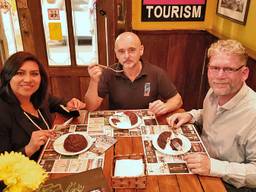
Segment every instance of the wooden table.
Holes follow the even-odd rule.
[[[138,190],[134,189],[117,189],[114,191],[121,192],[133,192],[137,191],[142,192],[169,192],[167,191],[176,192],[227,192],[220,178],[214,177],[203,176],[187,174],[188,175],[178,175],[156,176],[147,176],[147,182],[146,189],[142,189]],[[119,137],[116,144],[106,151],[105,156],[104,167],[103,172],[110,186],[111,186],[111,175],[113,168],[113,160],[114,154],[117,155],[138,154],[143,153],[143,146],[142,142],[141,137]],[[55,121],[56,125],[62,123],[67,119],[57,114]],[[59,178],[68,174],[51,174],[50,177],[53,178]],[[159,123],[165,123],[165,117],[163,116],[157,118]],[[75,119],[72,123],[79,123],[79,119]]]

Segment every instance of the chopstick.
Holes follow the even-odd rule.
[[[60,107],[65,111],[68,113],[70,113],[70,112],[64,105],[60,104]]]
[[[121,72],[125,71],[123,70],[118,70],[111,68],[111,67],[99,64],[96,65],[99,66],[103,68],[111,70],[118,73]]]
[[[64,122],[62,125],[65,126],[69,125],[72,121],[73,119],[73,117],[71,117],[71,118]]]
[[[59,124],[57,128],[56,125],[53,130],[55,131],[59,131],[65,128],[66,128],[66,126],[70,124],[72,122],[73,118],[72,116],[71,118],[64,122],[64,123],[60,125]]]

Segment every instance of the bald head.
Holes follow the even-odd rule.
[[[143,54],[144,48],[138,36],[135,34],[131,32],[124,32],[117,37],[115,43],[115,50],[116,56],[120,64],[121,63],[123,65],[124,69],[128,68],[132,68],[140,65],[140,58]]]
[[[118,36],[116,39],[115,44],[115,48],[117,48],[120,42],[131,42],[136,45],[139,46],[141,45],[141,42],[139,38],[135,33],[129,32],[125,32],[123,33],[122,33],[119,35]]]

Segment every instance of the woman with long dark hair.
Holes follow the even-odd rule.
[[[48,138],[53,136],[53,132],[51,130],[52,124],[51,113],[56,112],[64,113],[65,112],[60,105],[65,105],[69,109],[81,109],[85,107],[85,104],[79,100],[75,98],[72,99],[68,102],[52,96],[48,94],[48,79],[47,74],[41,62],[33,55],[27,52],[17,52],[8,58],[1,72],[0,81],[0,153],[14,151],[21,152],[30,158],[30,159],[37,160],[42,148],[48,139]]]

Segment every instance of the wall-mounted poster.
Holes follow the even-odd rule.
[[[224,17],[232,20],[235,22],[245,25],[249,7],[250,0],[219,0],[218,3],[217,10],[217,14]]]
[[[60,20],[60,16],[59,9],[54,8],[56,9],[51,8],[51,9],[46,10],[48,11],[48,19],[51,20]]]
[[[141,21],[204,21],[206,9],[206,0],[142,0],[142,14]]]

